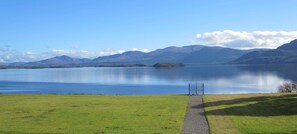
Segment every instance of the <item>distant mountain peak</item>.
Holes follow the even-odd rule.
[[[159,62],[173,62],[180,63],[215,64],[226,63],[236,59],[250,51],[244,50],[240,50],[215,46],[192,45],[188,46],[181,46],[183,47],[172,46],[148,52],[136,51],[128,51],[120,54],[116,54],[107,56],[101,56],[94,59],[87,59],[73,58],[69,56],[65,55],[56,56],[51,58],[35,62],[21,63],[22,66],[62,66],[60,65],[68,66],[75,65],[90,66],[94,66],[108,64],[141,64],[152,65]]]
[[[62,55],[60,56],[56,56],[49,59],[51,59],[55,58],[64,59],[72,59],[72,57],[66,55]]]
[[[297,39],[294,40],[289,43],[283,45],[277,48],[277,49],[286,50],[297,50]]]
[[[64,55],[59,55],[61,56],[57,56],[55,57],[59,57],[66,58],[64,57],[68,58],[72,58],[70,56]]]
[[[236,60],[231,63],[244,64],[296,64],[297,62],[297,39],[296,39],[277,48],[278,49],[264,50],[260,50],[255,52],[251,52],[246,54],[242,56]]]
[[[138,51],[128,51],[121,54],[142,54],[146,52]]]

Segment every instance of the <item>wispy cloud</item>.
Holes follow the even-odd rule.
[[[2,53],[6,52],[11,51],[10,47],[6,45],[2,46],[0,46],[0,52]]]
[[[145,49],[132,48],[127,50],[119,50],[108,48],[101,50],[103,51],[94,52],[96,51],[78,50],[70,50],[54,49],[50,51],[41,53],[25,52],[19,52],[11,51],[8,49],[6,49],[0,48],[0,62],[5,63],[17,62],[21,62],[36,61],[49,58],[56,56],[66,55],[69,56],[77,58],[95,58],[101,56],[105,56],[110,55],[123,53],[127,51],[136,51],[149,52],[149,50]]]
[[[227,47],[243,49],[256,48],[275,48],[285,43],[287,43],[297,38],[297,31],[252,31],[254,32],[239,31],[226,30],[222,31],[208,32],[201,34],[197,34],[196,37],[199,41],[201,41],[206,45],[217,45]]]
[[[297,31],[255,31],[251,32],[243,31],[239,31],[226,30],[222,31],[208,32],[196,35],[197,40],[203,42],[204,45],[215,46],[219,45],[220,46],[235,48],[243,49],[258,48],[275,48],[281,45],[297,38]],[[14,50],[11,50],[9,46],[0,46],[0,62],[10,63],[13,62],[22,62],[35,61],[61,55],[67,55],[72,57],[81,58],[96,58],[96,57],[109,55],[118,54],[128,51],[135,51],[150,52],[146,49],[133,48],[124,50],[120,50],[109,48],[104,49],[100,51],[76,50],[70,50],[54,49],[50,51],[46,52],[39,53],[27,52],[18,52]]]

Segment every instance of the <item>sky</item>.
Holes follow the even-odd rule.
[[[198,44],[213,46],[214,45],[239,49],[262,48],[275,48],[292,40],[297,38],[297,11],[297,0],[184,0],[0,0],[0,62],[33,61],[59,55],[66,55],[83,58],[94,58],[99,56],[120,53],[131,50],[135,50],[147,52],[160,48],[164,48],[170,46],[184,46]]]

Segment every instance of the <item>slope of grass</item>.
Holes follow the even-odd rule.
[[[123,134],[128,133],[146,134],[147,133],[160,133],[177,134],[181,132],[184,117],[186,110],[188,100],[188,96],[182,95],[143,96],[114,96],[92,95],[0,95],[0,133],[15,134],[28,134],[26,133],[37,134],[57,133],[90,134],[117,133]]]
[[[211,132],[213,134],[231,134],[244,133],[246,134],[253,133],[262,134],[260,133],[280,134],[278,133],[287,134],[297,134],[297,94],[249,94],[247,95],[208,95],[204,96],[205,109],[209,123]]]

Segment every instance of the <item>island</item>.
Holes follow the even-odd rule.
[[[181,63],[177,63],[165,62],[159,62],[161,63],[157,63],[152,66],[155,67],[182,67],[185,65]]]

